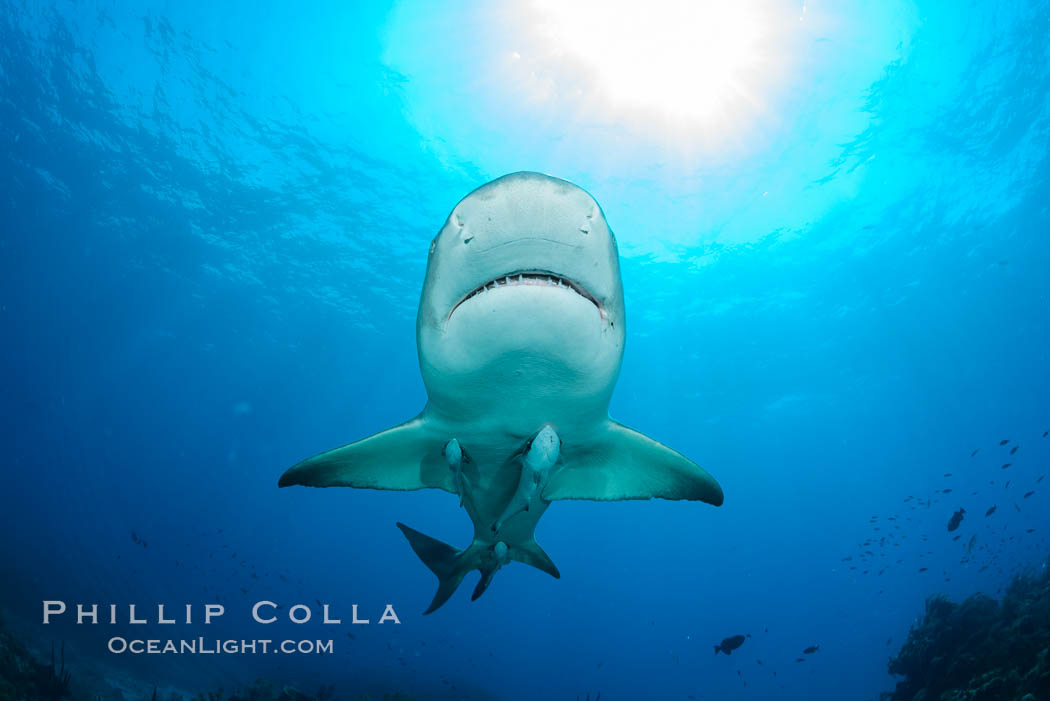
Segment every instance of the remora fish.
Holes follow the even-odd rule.
[[[687,457],[609,418],[608,406],[620,369],[625,338],[624,307],[616,243],[598,204],[587,192],[569,182],[536,173],[515,173],[492,181],[469,194],[453,210],[431,245],[417,320],[417,350],[428,401],[419,416],[383,432],[305,460],[283,473],[278,486],[349,487],[397,490],[438,489],[458,491],[442,449],[452,437],[469,449],[473,463],[463,462],[478,523],[507,546],[511,557],[526,552],[549,563],[533,538],[535,526],[551,501],[566,499],[606,501],[655,498],[697,500],[721,506],[724,492],[714,478]],[[561,439],[559,460],[530,508],[510,515],[495,535],[491,531],[518,489],[521,470],[515,459],[526,439],[547,423],[555,427]]]
[[[526,442],[522,452],[520,474],[515,492],[502,514],[492,526],[492,531],[497,532],[508,519],[522,511],[528,511],[532,503],[543,494],[551,472],[559,457],[561,441],[551,424],[545,424],[535,435]]]

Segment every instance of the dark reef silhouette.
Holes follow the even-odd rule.
[[[1034,701],[1050,698],[1050,570],[1044,565],[1041,575],[1022,574],[1014,578],[999,602],[981,593],[971,596],[961,603],[953,603],[941,594],[927,599],[924,620],[911,630],[898,655],[889,662],[889,673],[904,676],[893,692],[882,696],[893,701],[997,701],[1001,700]]]
[[[147,701],[147,697],[131,698],[114,689],[91,689],[75,684],[70,670],[66,669],[64,645],[59,646],[58,660],[53,645],[49,662],[41,662],[32,654],[23,641],[7,629],[0,617],[0,701],[61,701],[66,698],[75,701]],[[373,697],[358,694],[347,697],[337,697],[333,686],[323,686],[314,694],[306,693],[291,686],[277,686],[266,680],[258,680],[244,689],[228,692],[222,689],[186,696],[175,693],[158,693],[155,689],[149,701],[336,701],[341,698],[357,701],[372,701]],[[374,697],[375,701],[414,701],[414,697],[398,693]]]

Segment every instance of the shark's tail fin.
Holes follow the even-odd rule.
[[[395,524],[400,528],[417,555],[438,578],[439,586],[431,603],[424,615],[431,613],[444,604],[456,590],[466,574],[473,568],[467,561],[472,558],[465,557],[469,551],[460,551],[445,543],[426,535],[399,522]]]

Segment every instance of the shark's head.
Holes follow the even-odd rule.
[[[536,173],[521,172],[504,176],[473,191],[455,207],[431,245],[417,323],[417,339],[422,374],[432,405],[461,414],[489,410],[496,399],[512,408],[536,398],[549,407],[552,399],[560,399],[571,409],[605,411],[621,365],[624,340],[624,306],[616,243],[599,205],[586,191],[566,181]],[[484,399],[493,386],[503,387],[503,396]]]

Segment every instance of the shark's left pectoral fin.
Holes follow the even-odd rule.
[[[331,487],[336,486],[393,490],[415,490],[429,487],[449,489],[449,471],[441,452],[444,440],[430,429],[422,416],[372,436],[309,458],[287,470],[280,478],[279,487],[302,485],[316,487]]]
[[[546,501],[569,499],[608,501],[657,498],[677,500],[697,500],[718,506],[723,503],[723,492],[716,480],[702,468],[684,456],[636,431],[610,420],[599,437],[587,444],[562,451],[562,463],[556,468],[543,494]]]

